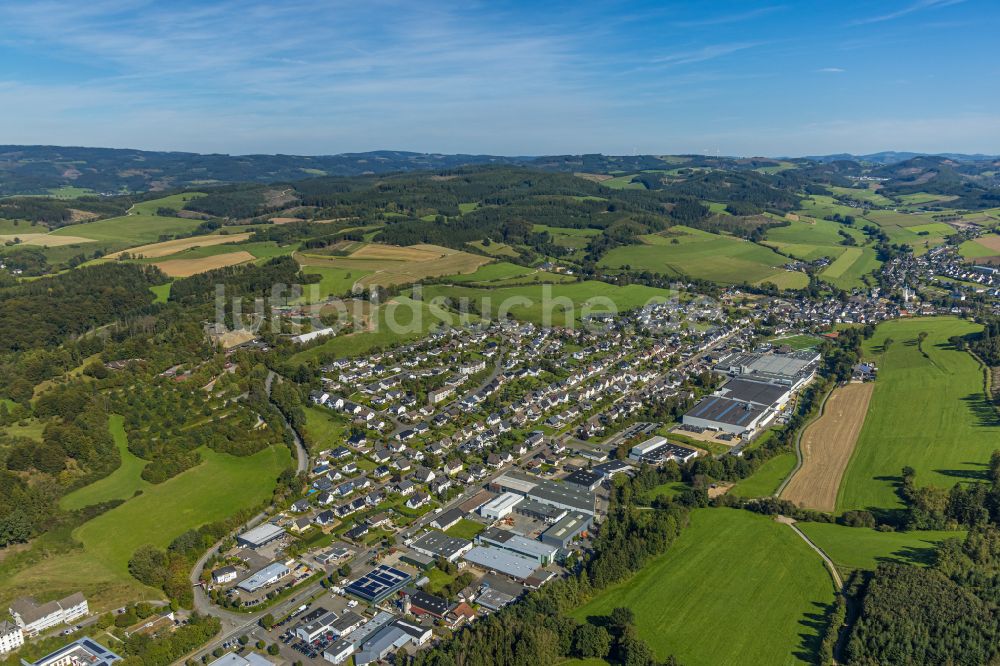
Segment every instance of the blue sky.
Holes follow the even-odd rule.
[[[0,143],[35,143],[234,153],[324,154],[381,149],[521,155],[596,152],[611,154],[699,152],[738,155],[790,155],[887,150],[1000,152],[1000,5],[990,0],[915,0],[792,2],[474,2],[198,1],[87,0],[82,2],[0,1]]]

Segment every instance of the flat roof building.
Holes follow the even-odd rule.
[[[28,666],[108,666],[119,661],[123,658],[90,638],[82,638],[59,649],[34,662],[22,662]]]
[[[310,643],[320,637],[327,632],[331,630],[338,617],[336,613],[322,608],[318,608],[307,615],[295,629],[296,636],[302,640]]]
[[[536,560],[499,548],[484,546],[476,546],[464,555],[464,559],[487,570],[496,572],[522,581],[532,576],[539,565]]]
[[[251,593],[275,583],[285,576],[289,574],[290,570],[283,563],[275,562],[264,567],[237,584],[238,588]]]
[[[498,476],[492,481],[490,485],[496,492],[512,492],[524,496],[533,490],[539,484],[535,480],[510,472]]]
[[[412,580],[412,576],[398,569],[385,565],[379,565],[367,573],[349,584],[345,589],[348,593],[363,599],[371,603],[378,603],[401,589]]]
[[[791,390],[789,386],[740,378],[735,378],[728,381],[714,393],[729,399],[748,402],[767,407],[780,406],[784,404],[790,396]]]
[[[541,480],[528,494],[529,498],[533,500],[568,510],[584,511],[590,514],[595,514],[595,492],[575,484],[561,483],[548,480]]]
[[[556,522],[567,514],[568,510],[530,499],[526,499],[515,507],[514,513],[525,516],[551,524]]]
[[[775,413],[767,407],[752,403],[713,395],[703,399],[693,408],[683,416],[682,421],[685,426],[721,431],[740,436],[748,436],[768,423]]]
[[[512,552],[533,560],[540,566],[545,566],[554,560],[558,547],[523,537],[523,536],[507,531],[490,528],[481,533],[477,538],[477,543],[491,546]]]
[[[409,544],[410,549],[431,557],[442,557],[452,563],[473,546],[472,542],[468,540],[450,536],[442,532],[431,530],[419,537]]]
[[[557,548],[566,548],[573,539],[591,526],[592,516],[578,512],[569,514],[543,532],[540,536],[540,541]]]
[[[482,516],[490,520],[498,520],[503,518],[510,514],[518,504],[524,500],[524,496],[511,492],[504,492],[480,507],[479,511]]]
[[[285,534],[284,530],[280,527],[271,523],[264,523],[237,536],[237,542],[241,545],[251,548],[258,548],[277,539]]]
[[[586,488],[591,491],[596,490],[602,482],[604,477],[600,474],[594,471],[581,469],[574,472],[567,476],[564,480],[567,483],[572,483]]]

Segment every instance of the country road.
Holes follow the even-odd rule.
[[[278,410],[285,425],[292,433],[296,449],[297,459],[297,473],[304,473],[308,471],[309,461],[308,453],[301,439],[296,431],[291,426],[285,418],[283,414]],[[273,371],[269,371],[265,383],[266,394],[270,398],[273,381],[277,374]]]

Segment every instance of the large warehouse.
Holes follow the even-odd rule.
[[[271,523],[265,523],[237,536],[237,541],[240,545],[252,548],[258,548],[283,536],[285,532],[282,528]]]
[[[683,424],[688,427],[719,431],[747,438],[768,424],[776,413],[767,407],[744,401],[734,400],[722,396],[712,395],[703,399],[692,409],[683,416]]]
[[[765,354],[734,354],[719,361],[715,368],[716,372],[762,382],[786,385],[793,391],[813,379],[821,358],[819,353],[811,350],[803,350],[786,354],[769,353]]]

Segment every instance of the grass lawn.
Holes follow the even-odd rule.
[[[773,338],[768,341],[777,346],[788,346],[795,350],[809,349],[815,347],[820,343],[820,339],[811,335],[801,334],[784,337]]]
[[[292,462],[287,447],[273,447],[249,457],[236,457],[202,448],[203,463],[161,484],[150,486],[140,495],[82,525],[73,531],[72,538],[79,546],[50,555],[24,568],[4,568],[0,573],[0,601],[44,590],[48,599],[82,590],[95,610],[106,610],[129,600],[162,597],[162,593],[141,585],[127,573],[127,560],[140,545],[149,544],[162,548],[186,530],[233,515],[238,510],[253,506],[269,498],[278,474]]]
[[[773,457],[765,462],[749,477],[737,483],[728,493],[742,497],[762,497],[772,495],[781,483],[785,479],[795,466],[796,457],[794,453],[788,452]]]
[[[140,476],[146,461],[132,454],[127,447],[127,438],[123,424],[123,418],[119,415],[111,415],[109,419],[109,428],[121,457],[121,465],[108,476],[76,490],[63,497],[60,503],[63,508],[69,510],[76,509],[114,499],[130,499],[138,489],[145,491],[153,485],[144,480]]]
[[[964,539],[965,531],[880,532],[873,529],[848,527],[836,524],[799,522],[798,526],[811,539],[822,548],[840,569],[847,571],[858,569],[874,570],[880,562],[897,561],[912,564],[928,565],[933,562],[936,545],[947,538]]]
[[[897,320],[881,324],[872,338],[864,344],[864,355],[878,364],[880,370],[865,422],[839,491],[837,505],[839,510],[867,508],[896,508],[902,505],[894,490],[903,466],[912,466],[917,472],[917,484],[950,487],[957,482],[984,478],[986,464],[993,450],[1000,448],[1000,427],[995,411],[984,399],[982,370],[972,355],[954,350],[947,341],[949,337],[977,331],[978,325],[952,317]],[[917,348],[916,339],[922,330],[929,335],[922,346],[930,358],[925,358]],[[887,336],[894,340],[887,353],[881,350]]]
[[[442,589],[456,579],[460,572],[456,570],[455,574],[447,574],[435,567],[426,571],[424,575],[429,579],[424,589],[431,594],[440,594]]]
[[[317,451],[327,448],[333,448],[342,444],[346,438],[349,426],[345,418],[334,415],[333,411],[319,405],[310,405],[304,409],[306,418],[305,429],[307,444],[311,450]]]
[[[661,660],[673,653],[685,666],[740,664],[784,664],[813,663],[826,608],[834,601],[833,583],[819,556],[789,528],[766,517],[735,509],[699,509],[691,513],[691,523],[667,553],[651,561],[631,579],[606,589],[573,613],[581,621],[592,615],[607,616],[616,606],[629,606],[635,612],[638,631]]]
[[[672,499],[688,488],[690,486],[682,481],[675,481],[661,484],[653,488],[645,493],[645,499],[648,503],[660,496],[666,496]]]
[[[165,303],[168,301],[171,289],[172,281],[164,284],[150,287],[150,289],[155,296],[154,303]]]
[[[455,525],[446,530],[445,533],[453,537],[471,540],[485,529],[485,525],[472,520],[463,518]]]

